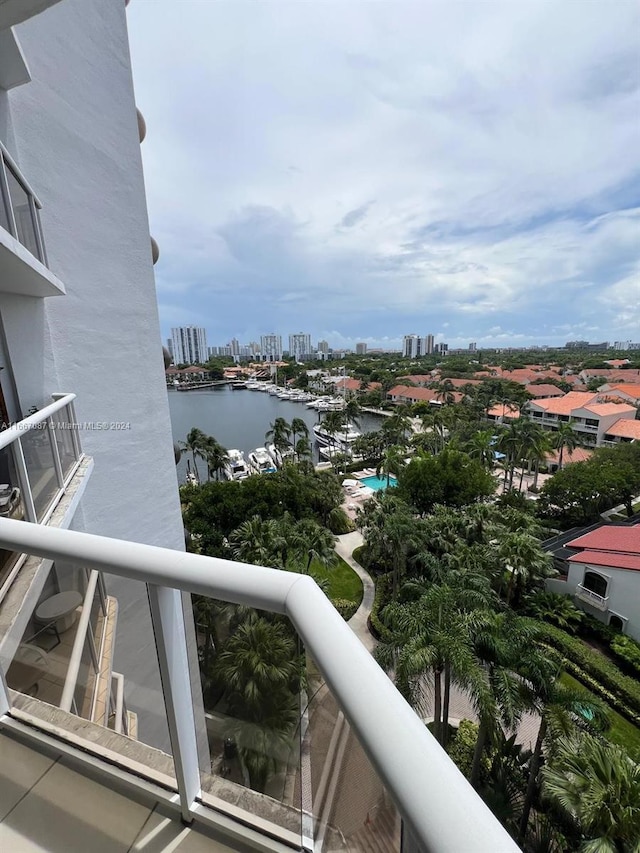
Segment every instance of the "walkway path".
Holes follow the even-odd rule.
[[[349,621],[349,625],[369,652],[373,652],[377,642],[368,630],[368,618],[372,609],[375,592],[375,586],[372,579],[362,566],[352,558],[352,551],[363,544],[364,540],[359,531],[337,536],[336,551],[358,575],[362,580],[364,589],[362,602],[354,615]],[[461,719],[477,720],[477,716],[466,693],[452,684],[450,702],[450,717],[452,722],[457,722]],[[531,749],[535,744],[540,724],[539,715],[526,713],[522,718],[517,730],[517,742]],[[427,688],[427,714],[431,709],[431,697]],[[433,717],[427,716],[424,722],[429,722]]]
[[[337,537],[336,552],[356,573],[363,582],[363,597],[360,606],[348,623],[354,632],[369,652],[373,652],[376,642],[370,633],[368,627],[368,618],[372,608],[375,594],[375,586],[373,580],[363,567],[353,559],[352,552],[365,542],[359,530]]]

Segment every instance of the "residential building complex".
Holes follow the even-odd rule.
[[[282,345],[282,337],[274,333],[270,334],[262,335],[260,339],[260,354],[263,361],[273,362],[281,360],[283,352]]]
[[[289,356],[293,358],[297,361],[302,361],[310,358],[314,355],[311,342],[311,335],[306,333],[301,332],[289,335]]]
[[[367,344],[364,342],[360,342],[356,344],[356,355],[366,355],[367,353]]]
[[[636,411],[634,406],[620,402],[604,402],[601,393],[577,392],[568,392],[565,396],[530,400],[525,407],[530,419],[549,430],[557,430],[561,423],[570,423],[573,429],[579,433],[583,443],[598,446],[604,444],[605,436],[616,430],[616,425],[623,421],[635,419]]]
[[[434,347],[434,336],[430,334],[425,337],[421,337],[415,334],[404,335],[402,351],[403,357],[410,358],[418,358],[423,356],[432,354],[437,351],[437,347]]]
[[[205,328],[191,326],[172,328],[173,356],[175,363],[180,364],[196,364],[205,363],[209,356],[209,351],[207,345],[207,337]]]

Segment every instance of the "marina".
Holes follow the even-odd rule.
[[[192,391],[188,394],[180,394],[169,388],[168,396],[174,442],[184,442],[187,434],[191,428],[195,427],[214,437],[227,449],[236,449],[244,454],[245,464],[248,468],[249,454],[258,448],[265,448],[265,435],[276,418],[283,417],[289,424],[296,418],[303,421],[307,426],[312,447],[314,464],[320,461],[319,446],[314,442],[313,429],[324,413],[307,407],[308,403],[287,399],[279,399],[276,395],[266,392],[252,392],[247,389],[233,390],[230,385]],[[382,422],[380,417],[369,413],[361,413],[358,430],[362,434],[379,429]],[[184,454],[178,465],[178,475],[180,483],[185,483],[188,454]],[[201,480],[207,480],[203,463],[199,459],[198,464]],[[267,445],[266,450],[271,454],[270,449]]]

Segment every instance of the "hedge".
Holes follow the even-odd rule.
[[[336,610],[337,610],[345,621],[349,621],[359,608],[359,604],[347,599],[331,599],[331,602]]]
[[[564,660],[566,669],[573,675],[613,706],[616,710],[635,724],[640,726],[640,682],[623,674],[613,662],[589,649],[581,640],[568,634],[562,630],[539,620],[528,620],[539,628],[539,640]]]
[[[376,582],[374,599],[368,621],[368,625],[371,632],[375,638],[383,642],[389,642],[392,636],[391,632],[380,619],[380,612],[389,601],[389,594],[392,581],[392,573],[377,576]]]
[[[620,634],[611,641],[610,650],[620,661],[621,668],[636,678],[640,677],[640,645],[631,638],[625,635]]]

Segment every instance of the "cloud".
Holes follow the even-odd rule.
[[[224,343],[234,335],[247,340],[274,328],[283,334],[302,328],[331,341],[399,341],[404,333],[446,331],[450,345],[484,341],[562,344],[583,326],[594,339],[640,338],[639,217],[640,84],[635,39],[640,13],[631,2],[575,4],[488,2],[476,5],[431,3],[289,4],[285,20],[280,2],[221,4],[156,0],[128,7],[137,100],[149,127],[143,150],[151,224],[162,251],[156,272],[163,329],[190,317],[208,327],[210,343]]]

